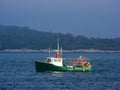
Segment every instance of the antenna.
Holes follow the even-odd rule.
[[[50,44],[49,46],[49,50],[48,48],[49,55],[49,57],[51,52],[50,49]]]
[[[57,35],[57,54],[59,54],[59,35]]]
[[[62,46],[60,49],[60,55],[62,58]]]

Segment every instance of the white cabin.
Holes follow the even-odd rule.
[[[47,57],[47,62],[56,66],[63,66],[63,58],[50,57]]]

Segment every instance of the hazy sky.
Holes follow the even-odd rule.
[[[100,37],[107,38],[120,37],[120,0],[0,0],[0,24],[3,25],[8,25],[27,26],[33,29],[37,29],[41,31],[56,32],[66,33],[70,33],[76,35],[83,35],[89,37]]]

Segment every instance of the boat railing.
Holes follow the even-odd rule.
[[[76,59],[68,58],[64,58],[63,65],[66,66],[72,66],[79,67],[83,66],[83,63],[80,59]],[[86,58],[86,62],[84,64],[85,65],[88,63],[90,63],[90,59],[88,58]]]

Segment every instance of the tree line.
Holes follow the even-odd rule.
[[[45,49],[49,48],[56,49],[57,37],[59,34],[60,43],[60,47],[61,45],[63,49],[67,50],[84,49],[92,49],[109,50],[120,51],[120,37],[118,38],[106,39],[108,38],[102,39],[104,38],[93,38],[95,37],[90,38],[80,35],[75,36],[69,33],[64,34],[60,33],[45,32],[41,31],[34,30],[27,27],[10,26],[6,26],[0,25],[0,50],[11,49],[35,49],[37,50],[41,49]]]

